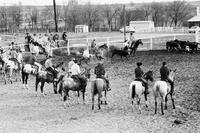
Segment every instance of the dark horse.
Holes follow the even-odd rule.
[[[60,78],[59,81],[60,85],[59,86],[59,90],[58,90],[62,97],[62,93],[64,93],[63,98],[64,103],[64,107],[66,107],[66,103],[64,102],[67,102],[68,107],[69,105],[69,94],[68,94],[70,90],[73,91],[77,91],[78,93],[78,103],[79,101],[79,91],[83,92],[82,93],[83,99],[84,104],[85,102],[85,92],[87,84],[87,79],[91,78],[90,77],[90,69],[86,69],[85,67],[85,69],[81,75],[83,79],[82,80],[82,81],[76,79],[69,77],[69,75],[65,75]],[[82,86],[81,83],[81,81],[82,82]]]
[[[138,47],[140,44],[143,45],[143,43],[141,39],[140,39],[136,40],[136,41],[132,43],[130,47],[131,51],[130,55],[134,54],[135,56],[135,52],[136,52]]]
[[[43,94],[44,96],[43,89],[43,88],[45,84],[45,82],[49,83],[53,83],[54,93],[57,94],[57,89],[58,81],[55,81],[54,77],[52,73],[46,70],[45,71],[41,71],[36,74],[36,78],[35,87],[37,93],[38,85],[40,83],[41,83],[40,87],[42,95]],[[61,63],[54,67],[54,69],[57,69],[57,75],[62,72],[62,69],[58,69],[63,65],[63,62],[61,62]],[[38,97],[38,94],[37,95]]]

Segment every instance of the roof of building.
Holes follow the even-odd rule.
[[[200,22],[200,15],[196,15],[198,16],[195,16],[188,20],[188,22]]]

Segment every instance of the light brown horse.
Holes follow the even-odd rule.
[[[107,90],[107,85],[105,80],[101,78],[98,78],[94,79],[91,83],[91,87],[92,103],[92,110],[94,110],[94,99],[95,95],[99,94],[98,95],[98,108],[101,109],[100,104],[103,104],[103,101],[101,101],[102,93],[104,90],[105,105],[107,105],[107,96],[106,98]],[[105,74],[105,77],[108,78],[108,76],[109,75]]]
[[[61,95],[62,97],[62,93],[64,93],[63,98],[64,103],[64,107],[66,107],[66,103],[69,107],[69,94],[68,94],[70,90],[73,91],[77,91],[78,93],[78,102],[79,100],[79,91],[83,92],[82,93],[83,98],[83,102],[85,105],[85,92],[87,84],[87,79],[91,78],[90,77],[90,69],[88,69],[84,68],[86,69],[82,72],[81,76],[83,77],[82,81],[82,85],[81,86],[81,81],[79,80],[77,80],[73,78],[69,77],[69,75],[67,74],[63,76],[59,79],[59,89],[58,91]]]

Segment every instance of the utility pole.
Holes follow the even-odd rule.
[[[55,31],[58,32],[57,17],[56,12],[56,4],[55,0],[53,0],[54,13],[54,17],[55,25]]]
[[[123,5],[123,11],[124,23],[124,42],[126,39],[126,16],[125,5]]]

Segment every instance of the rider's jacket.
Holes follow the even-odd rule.
[[[80,68],[78,64],[74,63],[71,68],[71,75],[79,75],[81,73]]]
[[[162,66],[160,69],[161,80],[165,80],[168,79],[169,74],[169,70],[166,66]]]
[[[137,79],[141,79],[144,73],[142,69],[139,67],[138,66],[135,70],[135,78]]]
[[[102,64],[98,64],[95,68],[95,72],[93,73],[95,73],[97,78],[101,78],[104,74],[105,76],[105,70]]]

